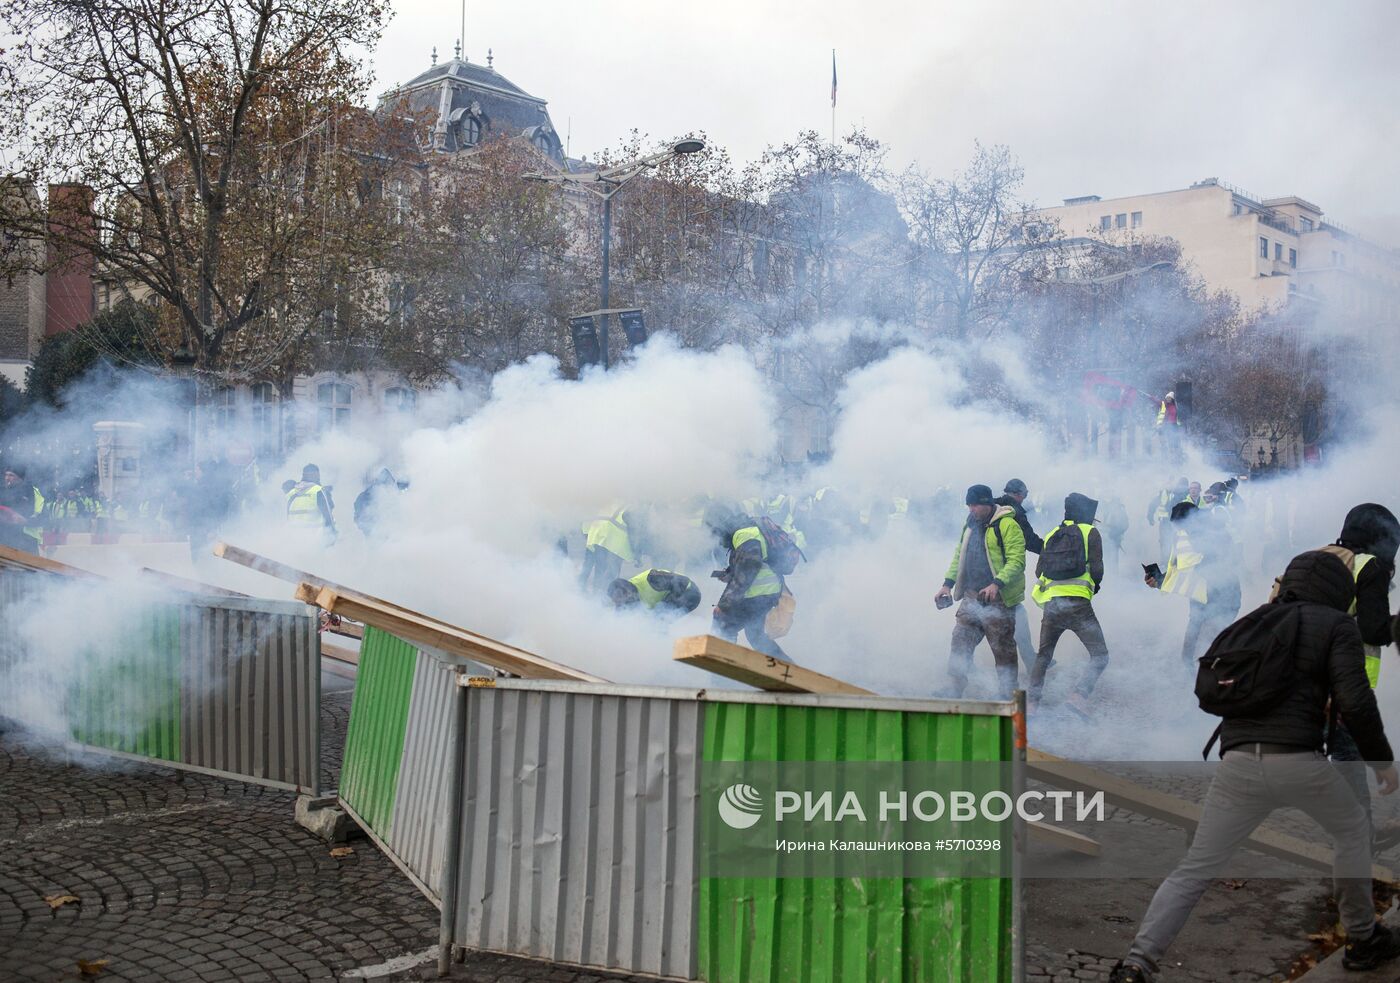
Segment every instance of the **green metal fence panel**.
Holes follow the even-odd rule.
[[[344,752],[339,796],[372,831],[384,838],[389,832],[403,752],[409,707],[418,655],[415,646],[371,626],[365,626]]]
[[[1012,882],[1000,879],[796,878],[756,877],[701,879],[697,929],[700,978],[715,983],[980,983],[1011,979]],[[705,761],[1004,761],[1012,758],[1012,727],[1008,717],[744,703],[707,703],[704,726]]]
[[[144,608],[131,628],[93,645],[81,655],[82,671],[75,675],[69,695],[69,706],[80,710],[70,714],[73,740],[94,747],[168,761],[180,761],[181,674],[180,611],[176,606],[159,604]]]

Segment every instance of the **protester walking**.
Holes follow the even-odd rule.
[[[1086,719],[1089,713],[1088,698],[1108,663],[1108,650],[1103,631],[1093,607],[1092,598],[1098,593],[1104,578],[1103,542],[1099,531],[1093,527],[1099,502],[1079,493],[1071,493],[1064,501],[1064,521],[1046,538],[1036,571],[1038,580],[1032,592],[1034,601],[1043,608],[1039,649],[1028,687],[1028,701],[1033,707],[1040,702],[1046,672],[1053,659],[1058,640],[1065,631],[1072,631],[1089,652],[1089,662],[1066,702],[1073,711]]]
[[[968,516],[942,587],[935,593],[935,601],[942,607],[949,598],[961,602],[956,612],[948,668],[951,684],[943,693],[950,698],[960,697],[965,689],[975,646],[985,637],[994,655],[1000,698],[1010,699],[1018,683],[1015,608],[1023,602],[1025,587],[1025,538],[1010,506],[996,504],[989,486],[971,485],[965,496]]]

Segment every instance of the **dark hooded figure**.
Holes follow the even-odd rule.
[[[1036,571],[1038,579],[1031,596],[1043,609],[1039,648],[1029,687],[1028,698],[1032,705],[1039,704],[1045,673],[1052,661],[1058,640],[1065,631],[1074,632],[1088,652],[1090,660],[1066,703],[1079,716],[1088,717],[1088,699],[1108,662],[1108,651],[1103,632],[1092,605],[1092,599],[1101,587],[1104,573],[1102,536],[1094,526],[1098,502],[1080,493],[1071,493],[1065,500],[1064,521],[1046,536]]]
[[[402,491],[408,487],[408,482],[398,481],[387,468],[381,468],[375,477],[356,498],[353,504],[353,520],[365,537],[373,536],[375,527],[392,504],[393,499]]]
[[[1355,506],[1347,515],[1336,544],[1353,553],[1349,571],[1354,581],[1354,601],[1348,608],[1354,615],[1362,640],[1367,678],[1373,689],[1377,683],[1381,667],[1381,650],[1391,639],[1388,599],[1400,529],[1395,517],[1386,507],[1373,503]],[[1366,813],[1375,846],[1388,847],[1400,839],[1400,826],[1392,824],[1376,831],[1372,825],[1372,803],[1364,759],[1352,732],[1351,722],[1340,716],[1328,747],[1330,757],[1350,784]]]
[[[1376,920],[1371,893],[1371,847],[1364,813],[1339,771],[1321,753],[1326,738],[1329,702],[1347,716],[1366,760],[1373,765],[1383,794],[1394,793],[1398,781],[1376,700],[1365,675],[1360,634],[1347,612],[1354,597],[1353,577],[1339,557],[1318,550],[1296,556],[1281,579],[1277,599],[1245,617],[1266,620],[1291,633],[1295,684],[1283,701],[1252,717],[1227,717],[1220,727],[1221,763],[1213,778],[1188,853],[1155,893],[1129,952],[1109,976],[1112,983],[1148,983],[1205,890],[1218,877],[1239,845],[1277,808],[1292,806],[1310,815],[1334,842],[1334,893],[1347,938],[1342,966],[1349,970],[1369,970],[1400,955],[1400,937]],[[1292,605],[1297,617],[1274,622],[1275,605]]]
[[[1394,576],[1397,548],[1400,544],[1400,523],[1390,510],[1380,504],[1366,503],[1354,507],[1347,515],[1336,543],[1358,554],[1353,572],[1356,580],[1356,618],[1364,643],[1381,648],[1390,642],[1388,597],[1390,585]],[[1362,561],[1363,555],[1374,558]]]

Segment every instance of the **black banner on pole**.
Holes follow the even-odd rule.
[[[571,318],[569,322],[577,363],[580,370],[587,366],[601,363],[601,354],[598,335],[594,319],[591,315]]]
[[[647,341],[647,335],[642,311],[638,309],[625,311],[619,314],[622,329],[631,347],[639,347]]]

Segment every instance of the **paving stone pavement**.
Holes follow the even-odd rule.
[[[292,822],[294,795],[258,786],[93,756],[75,762],[28,744],[19,733],[0,730],[0,981],[125,980],[153,981],[332,980],[353,969],[371,968],[433,948],[437,938],[437,911],[368,840],[355,840],[350,856],[331,857],[328,845]],[[629,977],[474,952],[452,967],[452,978],[477,983],[600,983]],[[1106,980],[1116,957],[1031,945],[1027,962],[1031,983]],[[343,682],[323,697],[323,767],[327,787],[335,786],[351,697]],[[419,961],[393,971],[358,977],[387,982],[433,978],[432,961]],[[97,977],[83,976],[78,963],[106,961]],[[1234,983],[1272,978],[1234,972]],[[54,908],[44,899],[66,895],[77,898]],[[1172,979],[1208,980],[1212,977],[1183,974]]]
[[[333,980],[354,967],[372,967],[431,947],[437,940],[438,912],[368,840],[355,840],[351,856],[331,857],[328,845],[293,823],[294,794],[249,784],[93,756],[71,762],[33,746],[15,731],[0,731],[0,981],[126,980],[137,981]],[[485,983],[547,979],[569,983],[608,978],[523,960],[474,955],[453,974]],[[327,692],[323,702],[323,742],[328,778],[337,774],[351,694],[345,690]],[[376,977],[380,980],[422,978],[421,969]],[[101,962],[99,976],[83,976],[78,962]],[[44,899],[66,895],[77,898],[54,908]]]

